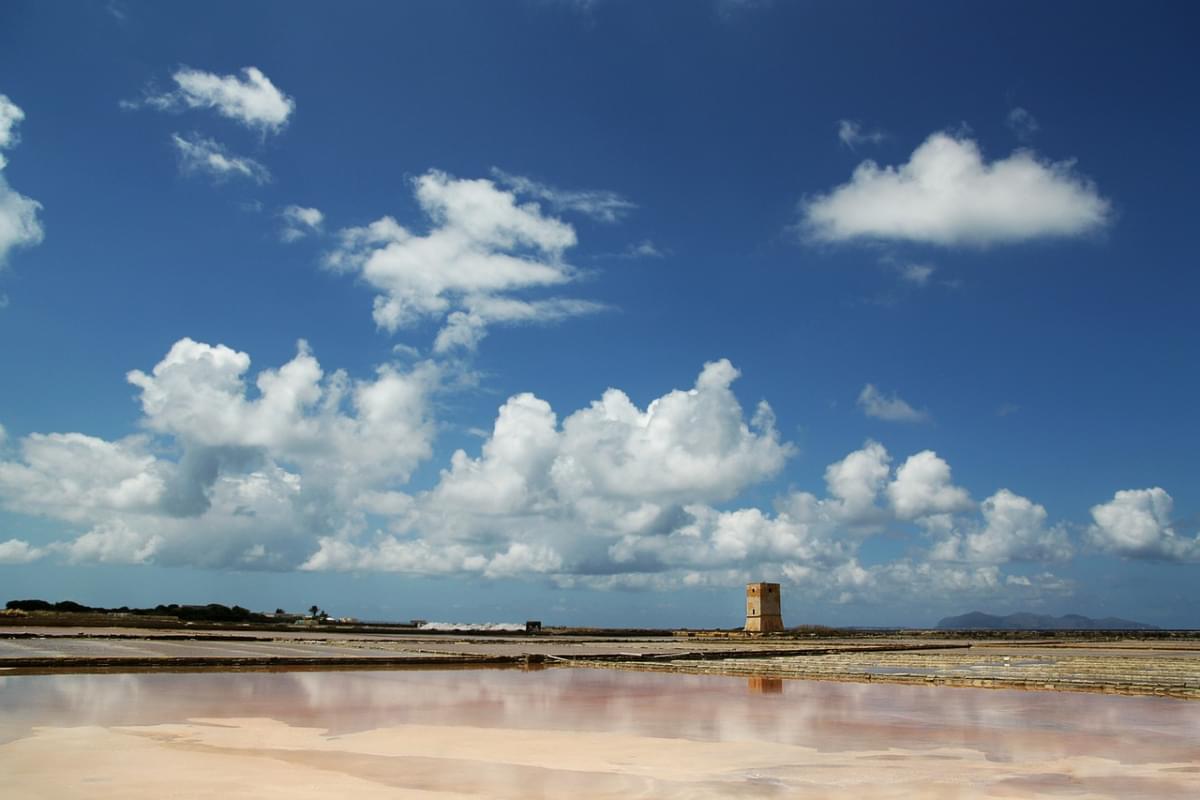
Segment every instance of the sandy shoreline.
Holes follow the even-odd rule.
[[[1066,795],[1077,798],[1186,797],[1200,792],[1200,767],[1192,761],[1128,764],[1109,758],[1074,756],[1003,762],[967,748],[903,749],[821,752],[812,748],[747,740],[719,742],[584,732],[418,725],[385,728],[331,737],[323,729],[295,727],[270,719],[219,718],[166,725],[121,727],[39,728],[33,736],[0,746],[0,764],[13,797],[44,798],[279,797],[303,798],[354,797],[556,797],[569,792],[581,797],[692,797],[801,796],[840,798],[970,798]]]

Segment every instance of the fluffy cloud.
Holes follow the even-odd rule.
[[[965,489],[952,485],[950,465],[932,451],[926,450],[909,457],[897,470],[895,478],[887,487],[886,491],[897,518],[904,520],[928,520],[970,510],[974,505]]]
[[[756,415],[757,432],[749,428],[730,386],[740,373],[726,360],[706,364],[691,391],[674,391],[656,400],[644,411],[637,408],[622,391],[609,389],[599,401],[565,419],[563,425],[564,451],[551,470],[557,484],[575,494],[651,499],[657,502],[679,502],[692,499],[726,500],[745,487],[778,472],[790,449],[779,443],[768,406]]]
[[[793,509],[784,509],[773,516],[753,507],[723,512],[704,505],[687,506],[687,522],[672,531],[655,535],[626,535],[609,548],[609,554],[617,566],[675,571],[677,579],[709,572],[709,579],[719,576],[740,583],[751,573],[765,569],[772,571],[821,568],[832,569],[845,562],[853,550],[853,545],[838,539],[836,527],[828,517],[813,513],[802,503],[795,503]]]
[[[608,389],[601,399],[565,418],[559,427],[550,405],[529,394],[514,396],[500,410],[493,432],[477,460],[458,450],[430,499],[434,506],[491,515],[535,512],[544,507],[571,507],[574,514],[624,530],[643,529],[674,505],[730,499],[745,487],[778,473],[791,450],[779,440],[768,412],[759,413],[749,425],[730,386],[739,374],[727,360],[706,364],[692,389],[671,391],[641,410],[619,389]]]
[[[0,496],[6,497],[8,509],[22,513],[56,517],[78,522],[109,513],[147,511],[156,508],[164,493],[168,477],[166,470],[148,450],[148,441],[139,437],[112,442],[79,433],[33,433],[20,441],[20,461],[0,461]]]
[[[287,243],[291,243],[321,230],[324,218],[324,214],[317,208],[289,205],[280,212],[280,216],[283,221],[284,226],[280,233],[281,240]]]
[[[1099,194],[1092,182],[1076,173],[1072,162],[1048,162],[1023,149],[1005,158],[987,163],[974,140],[936,132],[915,150],[908,162],[897,167],[881,167],[869,159],[858,165],[849,182],[804,202],[801,207],[802,227],[817,241],[898,240],[945,245],[984,245],[1015,242],[1044,237],[1078,236],[1105,227],[1111,212],[1109,201]]]
[[[288,471],[266,460],[251,466],[221,471],[204,489],[204,510],[171,508],[166,499],[160,508],[144,513],[96,515],[97,522],[80,537],[47,546],[72,563],[150,563],[167,566],[190,566],[208,568],[291,569],[302,560],[316,535],[357,523],[345,503],[315,487],[308,487],[300,474]]]
[[[449,508],[461,508],[484,514],[511,514],[532,506],[536,495],[547,493],[551,466],[556,458],[560,437],[556,416],[549,404],[531,394],[525,393],[510,398],[499,410],[493,429],[478,458],[472,459],[461,449],[453,454],[450,467],[434,491],[434,503]]]
[[[164,537],[131,527],[121,520],[113,520],[101,524],[72,541],[60,544],[57,549],[63,552],[70,563],[144,564],[156,554],[162,544]]]
[[[1046,527],[1047,513],[1044,507],[1006,489],[1001,489],[981,504],[982,526],[966,532],[956,532],[942,541],[933,551],[934,559],[996,564],[1018,561],[1046,562],[1064,560],[1073,553],[1065,529],[1060,525]]]
[[[258,68],[250,66],[243,69],[241,78],[235,75],[220,75],[190,68],[179,69],[172,77],[177,88],[167,93],[148,93],[141,103],[126,103],[122,105],[135,107],[144,104],[161,110],[192,109],[212,109],[222,116],[259,131],[277,133],[285,126],[295,107],[295,101],[281,92]]]
[[[45,549],[36,547],[24,540],[14,538],[0,543],[0,565],[9,564],[25,564],[42,558],[45,554]]]
[[[896,394],[888,396],[881,392],[872,384],[868,383],[864,386],[857,399],[857,403],[866,416],[888,421],[911,422],[924,422],[930,418],[927,412],[915,409]]]
[[[38,216],[41,204],[17,192],[8,184],[3,171],[7,164],[4,154],[0,151],[0,269],[6,264],[9,253],[15,248],[33,246],[41,242],[44,234]],[[18,143],[17,127],[24,118],[24,112],[5,95],[0,94],[0,150],[12,148]]]
[[[370,489],[381,484],[406,482],[416,464],[429,457],[434,430],[427,402],[439,379],[438,367],[426,362],[405,373],[392,366],[380,367],[374,380],[352,382],[343,371],[326,376],[305,342],[299,342],[297,356],[278,369],[263,370],[256,378],[257,397],[248,397],[245,375],[251,362],[248,355],[221,345],[213,346],[186,338],[178,341],[149,374],[134,369],[127,379],[140,389],[145,426],[153,432],[169,435],[193,452],[200,451],[233,462],[250,463],[257,454],[300,468],[308,479],[352,493],[354,485]]]
[[[576,271],[563,261],[563,253],[577,243],[574,228],[561,220],[544,215],[536,203],[519,203],[516,193],[499,188],[492,181],[457,179],[439,171],[431,171],[414,180],[415,198],[433,226],[425,236],[412,233],[388,216],[366,226],[344,229],[339,234],[339,245],[325,256],[325,266],[336,271],[354,271],[380,293],[375,298],[373,315],[378,326],[389,331],[414,326],[424,320],[446,320],[434,348],[440,352],[476,346],[490,325],[545,322],[600,310],[598,303],[560,298],[532,300],[513,297],[514,292],[562,285],[575,279]]]
[[[5,95],[0,94],[0,149],[7,149],[15,146],[18,142],[17,128],[25,116],[23,111]],[[0,168],[4,168],[5,162],[0,154]]]
[[[6,264],[10,252],[16,248],[34,246],[42,241],[44,234],[38,215],[42,207],[40,203],[12,189],[0,171],[0,268]]]
[[[320,550],[303,565],[303,569],[315,571],[334,570],[357,570],[399,572],[431,575],[475,573],[487,578],[522,577],[560,571],[563,566],[561,557],[547,546],[514,542],[498,552],[483,555],[476,549],[457,544],[442,545],[422,540],[403,541],[388,536],[372,548],[362,548],[339,539],[322,539]]]
[[[222,181],[232,177],[247,178],[260,185],[270,181],[271,177],[266,167],[253,159],[233,155],[224,146],[212,139],[195,134],[185,136],[175,133],[171,138],[179,157],[181,170],[186,174],[199,173],[207,174],[216,181]]]
[[[340,370],[327,375],[303,341],[285,364],[250,374],[250,356],[231,348],[182,339],[151,369],[127,374],[140,396],[142,434],[112,442],[78,433],[31,434],[17,438],[0,459],[0,504],[9,511],[57,519],[78,528],[76,537],[39,546],[16,538],[0,544],[0,561],[23,563],[51,555],[72,563],[154,564],[247,569],[355,570],[547,580],[561,586],[636,589],[737,584],[754,577],[792,581],[802,593],[847,602],[876,602],[921,585],[927,593],[978,596],[1051,591],[1055,578],[1004,574],[999,567],[1011,561],[1059,559],[1069,552],[1061,528],[1047,525],[1045,508],[1001,489],[981,505],[978,517],[966,491],[953,485],[949,466],[930,451],[917,453],[895,469],[884,446],[871,441],[825,468],[825,495],[794,490],[777,499],[774,510],[721,505],[780,472],[793,449],[779,437],[770,407],[763,401],[749,414],[732,390],[739,372],[725,359],[705,364],[691,388],[669,391],[641,408],[619,389],[609,389],[588,405],[561,418],[547,402],[526,392],[505,401],[478,453],[455,452],[431,489],[407,491],[409,477],[432,453],[431,395],[445,385],[442,367],[428,362],[381,366],[370,379],[354,381]],[[925,562],[912,555],[892,563],[863,565],[858,552],[867,538],[915,521],[934,542]]]
[[[852,526],[868,526],[880,523],[884,518],[883,510],[877,506],[877,499],[889,479],[891,458],[884,447],[878,443],[869,441],[860,449],[849,454],[843,459],[828,466],[825,472],[825,481],[831,499],[825,502],[834,520]],[[816,515],[793,514],[802,517]]]
[[[706,504],[731,498],[747,486],[778,473],[791,450],[778,439],[768,407],[762,405],[749,423],[730,386],[739,374],[726,360],[706,364],[692,389],[671,391],[640,410],[621,390],[609,389],[599,400],[559,421],[549,404],[530,394],[515,395],[500,408],[493,430],[476,459],[458,450],[435,488],[420,497],[397,531],[410,539],[389,535],[375,542],[359,544],[328,538],[307,566],[314,569],[372,564],[412,565],[428,561],[440,569],[449,564],[485,574],[498,574],[526,561],[541,570],[583,574],[659,569],[675,548],[671,541],[642,540],[677,533],[675,541],[685,541],[692,533],[678,531],[692,524],[707,531],[714,520]],[[445,548],[426,549],[429,541],[445,543]]]
[[[492,168],[492,174],[499,184],[509,187],[516,193],[544,201],[556,212],[576,212],[604,222],[616,222],[637,206],[615,192],[604,190],[566,190],[553,187],[525,177],[508,173],[498,168]]]
[[[146,434],[112,442],[78,433],[31,434],[21,438],[14,457],[0,461],[0,503],[9,510],[88,526],[82,537],[52,547],[70,560],[294,569],[311,551],[316,538],[362,527],[365,514],[403,509],[392,494],[430,454],[434,431],[429,402],[441,379],[438,366],[422,362],[406,370],[382,365],[371,379],[354,381],[341,371],[326,375],[303,341],[291,362],[257,373],[252,394],[247,384],[250,357],[230,348],[182,339],[149,373],[134,369],[127,377],[139,390]]]
[[[1173,498],[1160,487],[1146,489],[1117,491],[1111,501],[1094,506],[1090,511],[1095,523],[1089,528],[1088,537],[1092,544],[1102,550],[1130,558],[1187,561],[1200,560],[1200,536],[1190,539],[1180,536],[1174,529],[1171,522]]]
[[[982,504],[978,519],[962,516],[976,509],[965,490],[953,485],[949,466],[929,450],[912,456],[893,473],[890,456],[881,444],[871,441],[825,469],[826,496],[796,490],[778,499],[774,514],[755,508],[719,509],[715,504],[776,473],[791,449],[778,441],[765,408],[750,422],[729,388],[737,372],[726,361],[706,365],[692,390],[670,392],[639,410],[617,389],[561,420],[548,403],[530,394],[514,395],[500,408],[493,429],[476,458],[458,450],[436,487],[402,504],[389,532],[323,537],[305,570],[381,570],[433,574],[544,577],[563,587],[630,590],[737,584],[754,577],[792,581],[802,593],[847,602],[879,602],[921,585],[929,596],[1034,596],[1070,588],[1048,573],[1033,577],[1006,575],[1000,567],[1007,562],[1052,560],[1070,555],[1062,527],[1048,527],[1044,508],[1002,489]],[[856,556],[865,538],[914,519],[938,537],[927,562],[908,559],[863,567]]]

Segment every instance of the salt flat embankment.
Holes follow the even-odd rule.
[[[853,637],[748,637],[586,635],[500,636],[477,634],[413,633],[374,635],[328,631],[151,631],[132,628],[50,628],[7,626],[0,633],[0,674],[161,669],[320,669],[528,665],[594,666],[669,672],[755,676],[779,678],[1096,692],[1200,699],[1200,635],[1165,637],[1110,636],[992,637],[976,641],[960,636],[890,634]]]

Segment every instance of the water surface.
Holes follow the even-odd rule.
[[[1200,703],[1156,698],[715,677],[584,669],[533,670],[481,670],[110,674],[0,677],[0,771],[24,789],[50,797],[152,797],[165,790],[238,797],[238,780],[305,798],[353,792],[362,797],[432,796],[549,797],[572,791],[578,796],[1067,797],[1200,797]]]

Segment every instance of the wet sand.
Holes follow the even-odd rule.
[[[37,798],[318,797],[701,797],[959,798],[1060,796],[1077,798],[1200,797],[1200,704],[1172,699],[837,683],[572,669],[399,672],[219,673],[19,676],[0,679],[0,767],[8,796]]]

